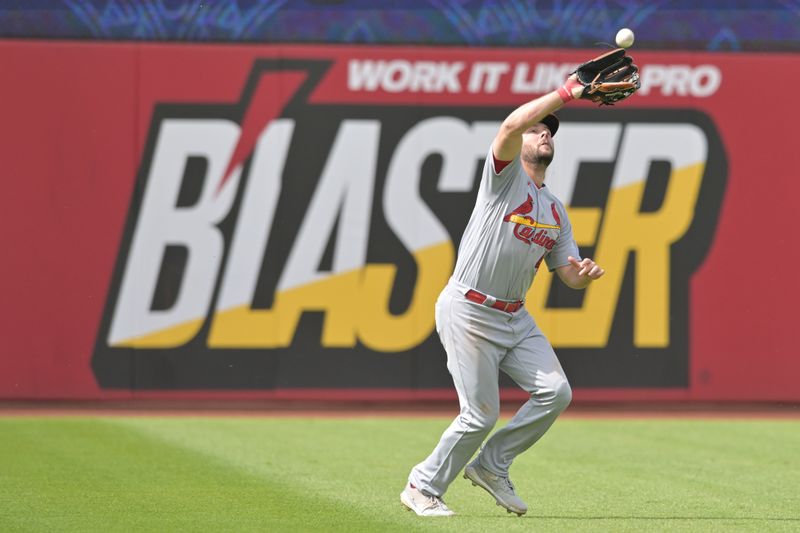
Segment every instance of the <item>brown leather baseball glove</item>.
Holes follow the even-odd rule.
[[[619,48],[594,58],[580,65],[572,74],[570,78],[584,87],[580,98],[592,100],[600,105],[611,105],[632,95],[641,86],[639,78],[638,68],[633,62],[633,57],[626,55],[625,49]]]

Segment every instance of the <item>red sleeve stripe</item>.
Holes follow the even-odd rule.
[[[500,160],[493,154],[492,155],[494,163],[495,172],[498,174],[508,165],[511,163],[511,160],[508,161]]]

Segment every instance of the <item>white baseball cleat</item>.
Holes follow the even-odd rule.
[[[495,475],[481,466],[477,458],[465,467],[464,477],[472,482],[473,486],[479,486],[487,491],[496,499],[497,505],[504,507],[510,513],[516,513],[519,517],[526,513],[528,509],[526,504],[515,494],[515,490],[513,485],[509,478]]]
[[[425,494],[411,484],[407,484],[400,496],[400,501],[407,509],[413,511],[420,516],[453,516],[455,513],[447,507],[440,497],[430,496]]]

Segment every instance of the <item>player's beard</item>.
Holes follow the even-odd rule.
[[[529,165],[534,166],[542,166],[547,167],[552,161],[554,157],[554,147],[549,148],[551,149],[544,148],[540,145],[531,146],[530,144],[524,144],[521,151],[522,160]]]

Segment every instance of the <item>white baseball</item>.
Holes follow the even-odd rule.
[[[628,28],[621,28],[617,33],[615,39],[617,46],[624,48],[628,48],[633,45],[634,41],[634,35],[633,31]]]

